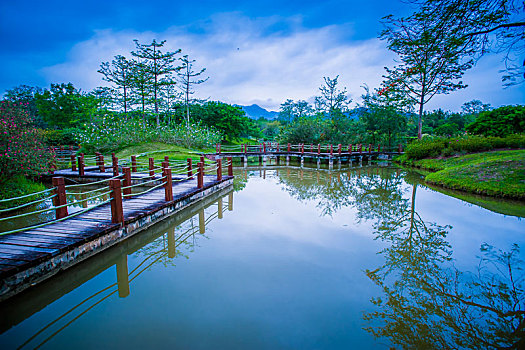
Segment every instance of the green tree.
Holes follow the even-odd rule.
[[[144,60],[132,60],[131,69],[131,85],[134,98],[133,100],[134,104],[139,104],[141,107],[143,122],[146,123],[146,108],[151,102],[151,92],[153,77],[150,70],[148,66],[150,64]]]
[[[103,62],[98,72],[104,75],[104,80],[115,84],[118,91],[123,90],[118,99],[123,108],[124,113],[128,113],[128,106],[131,101],[130,90],[132,83],[132,70],[130,66],[131,62],[121,55],[117,55],[111,62]]]
[[[515,85],[525,81],[525,64],[523,56],[525,52],[525,3],[521,0],[412,0],[411,2],[419,6],[419,13],[428,13],[437,27],[445,27],[450,38],[454,40],[467,40],[468,44],[465,48],[463,54],[470,56],[474,55],[477,59],[490,52],[503,53],[505,57],[505,70],[502,79],[505,86]]]
[[[346,111],[347,107],[351,100],[347,95],[346,87],[341,90],[337,88],[339,75],[338,75],[333,79],[328,77],[324,77],[325,84],[319,88],[321,95],[315,98],[316,109],[321,112],[325,113],[332,119],[340,115]]]
[[[149,64],[143,64],[142,68],[139,71],[144,67],[152,77],[152,86],[154,110],[156,117],[157,126],[160,126],[159,111],[159,99],[158,101],[159,88],[162,83],[161,78],[168,74],[178,71],[180,67],[175,66],[174,63],[178,58],[174,57],[182,51],[180,49],[174,52],[162,52],[161,49],[164,45],[166,41],[157,42],[154,38],[151,44],[140,44],[138,40],[134,40],[137,51],[132,51],[131,54],[136,57],[149,62]]]
[[[294,101],[290,99],[288,99],[283,103],[281,104],[279,112],[279,120],[280,120],[286,123],[290,123],[293,121],[294,117]]]
[[[490,111],[486,111],[479,114],[475,121],[467,126],[467,131],[474,134],[488,136],[497,136],[502,137],[510,134],[521,133],[525,132],[525,106],[504,106]]]
[[[180,60],[182,63],[180,71],[178,73],[179,83],[180,83],[179,87],[183,93],[186,109],[186,123],[189,127],[190,115],[190,110],[189,105],[197,100],[191,97],[195,92],[192,87],[203,83],[207,81],[210,78],[208,77],[204,79],[197,78],[206,71],[206,68],[202,68],[199,72],[193,70],[193,64],[196,60],[190,60],[188,55],[184,55]]]
[[[400,59],[400,63],[392,69],[386,68],[387,72],[381,92],[403,99],[418,107],[418,139],[422,138],[422,119],[424,112],[424,106],[437,94],[446,94],[467,87],[460,79],[466,70],[472,67],[473,60],[467,56],[473,51],[469,47],[471,39],[457,36],[455,32],[450,29],[455,19],[451,16],[445,16],[441,22],[436,23],[429,9],[424,8],[408,17],[394,18],[391,14],[383,19],[385,28],[380,35],[381,39],[386,40],[389,49],[397,54]]]
[[[241,108],[217,101],[209,101],[201,105],[200,113],[193,118],[201,120],[205,125],[213,127],[222,132],[228,142],[239,138],[247,128],[249,128],[253,122],[247,117],[246,117],[244,112]]]
[[[36,104],[38,109],[38,113],[42,116],[44,121],[51,127],[60,129],[72,127],[76,126],[91,119],[92,115],[96,112],[98,102],[96,98],[87,94],[83,94],[70,83],[52,84],[49,90],[45,89],[42,93],[35,94]]]

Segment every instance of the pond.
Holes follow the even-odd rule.
[[[451,348],[487,348],[515,345],[524,338],[523,324],[525,315],[524,262],[525,226],[522,217],[524,203],[503,202],[458,194],[449,195],[423,185],[421,175],[383,163],[335,170],[288,167],[273,167],[237,169],[234,191],[218,194],[150,228],[146,231],[1,304],[0,343],[2,349],[21,348],[167,348],[190,349],[382,349],[410,347]]]

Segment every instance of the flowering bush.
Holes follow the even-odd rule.
[[[139,118],[122,119],[122,115],[114,114],[107,114],[99,118],[97,122],[86,124],[79,130],[75,136],[86,152],[101,151],[99,152],[115,151],[131,145],[147,142],[162,142],[189,147],[204,147],[219,143],[222,137],[219,131],[197,124],[190,124],[188,129],[185,124],[179,125],[173,124],[158,127],[151,125]]]
[[[43,145],[41,134],[31,124],[32,121],[22,103],[15,103],[8,101],[0,101],[0,183],[17,175],[21,175],[27,178],[36,178],[42,173],[48,171],[54,162],[54,155]]]

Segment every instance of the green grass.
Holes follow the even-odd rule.
[[[5,180],[0,183],[0,199],[4,199],[17,197],[45,190],[46,188],[43,184],[25,178],[21,175]],[[29,197],[19,200],[11,201],[3,203],[0,203],[0,209],[3,209],[27,203],[36,200],[42,196],[34,197]]]
[[[413,161],[402,156],[396,159],[399,163],[435,172],[428,174],[425,178],[425,182],[448,188],[492,196],[525,200],[525,150],[509,150],[477,153],[454,157],[439,159],[425,159]]]
[[[197,150],[191,150],[183,147],[157,142],[153,143],[146,143],[127,147],[116,153],[117,158],[122,159],[129,159],[132,155],[136,155],[140,158],[147,158],[152,157],[156,160],[160,160],[164,158],[164,156],[168,156],[170,160],[186,160],[187,158],[191,158],[196,161],[200,158],[199,152],[215,152],[215,149]],[[144,153],[156,152],[149,154]]]

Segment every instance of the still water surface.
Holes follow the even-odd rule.
[[[367,166],[333,171],[293,168],[258,168],[238,171],[234,191],[223,193],[170,218],[122,244],[1,305],[0,348],[102,348],[261,349],[380,349],[411,347],[454,348],[487,348],[516,344],[523,337],[524,312],[524,254],[518,249],[525,244],[525,225],[520,216],[500,214],[435,191],[422,185],[420,176],[389,166]],[[511,204],[520,212],[520,204]]]

